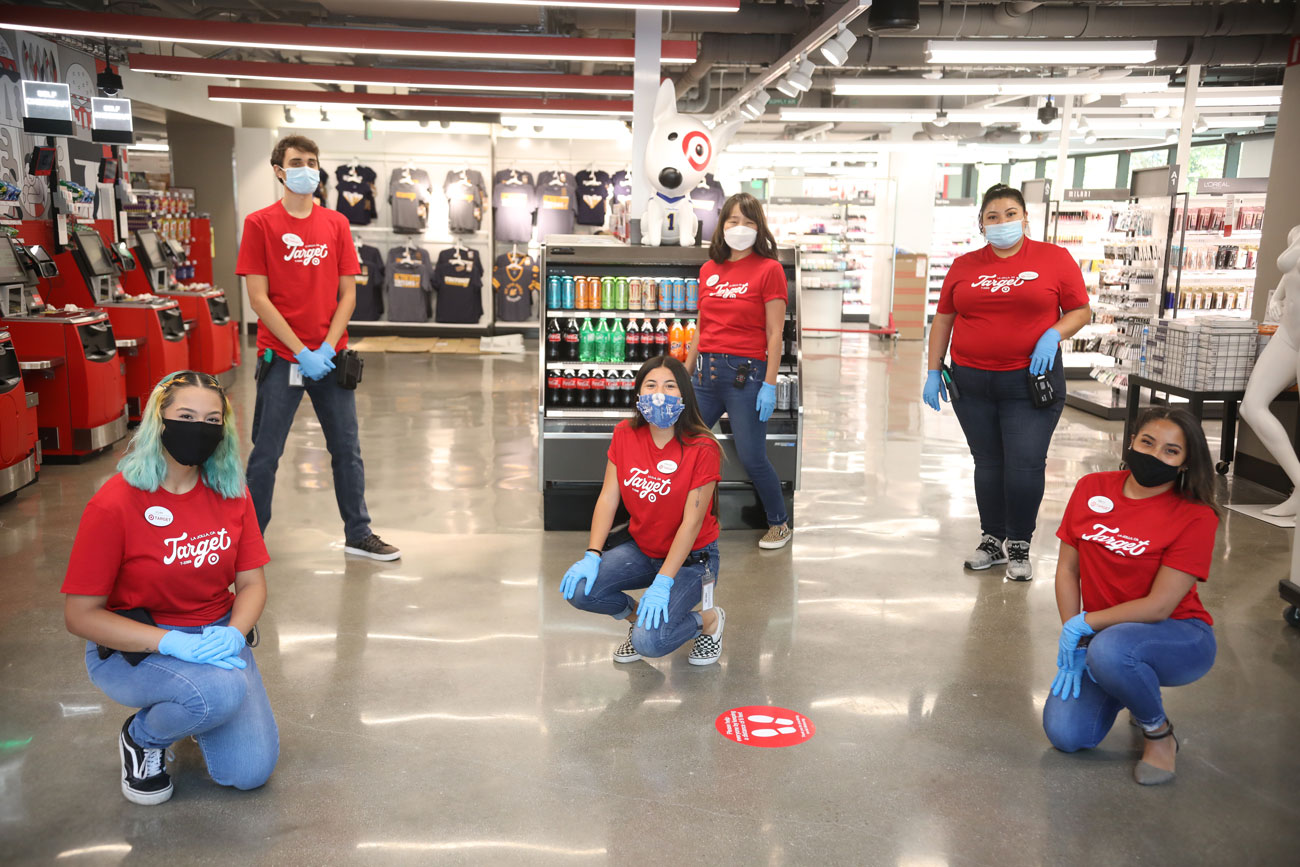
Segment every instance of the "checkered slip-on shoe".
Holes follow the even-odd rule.
[[[721,608],[716,608],[718,619],[716,635],[701,634],[696,639],[688,658],[690,664],[700,666],[709,665],[717,662],[721,654],[723,633],[725,628],[725,611]]]
[[[628,639],[616,648],[613,654],[613,660],[617,663],[630,663],[641,660],[641,657],[634,647],[632,641],[632,634],[634,627],[629,627]]]

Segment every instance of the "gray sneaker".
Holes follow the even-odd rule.
[[[1008,563],[1005,576],[1010,580],[1017,581],[1028,581],[1033,579],[1033,568],[1029,558],[1030,543],[1025,541],[1007,541],[1006,546]]]
[[[984,534],[974,554],[965,561],[965,568],[977,571],[987,570],[993,566],[1006,564],[1008,560],[1007,554],[1004,550],[1002,541],[991,535]]]

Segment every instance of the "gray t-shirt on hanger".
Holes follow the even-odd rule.
[[[402,233],[414,233],[421,232],[426,228],[433,187],[428,173],[422,169],[414,169],[403,167],[392,171],[389,188],[393,230]]]
[[[412,248],[408,259],[405,247],[395,247],[389,251],[385,267],[385,285],[388,296],[388,320],[394,322],[428,322],[432,315],[432,300],[433,284],[431,263],[427,252],[421,248]]]

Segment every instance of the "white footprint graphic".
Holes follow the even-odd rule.
[[[765,715],[748,715],[747,720],[752,723],[767,724],[775,724],[779,728],[771,728],[751,729],[750,733],[757,737],[773,737],[779,734],[789,734],[796,733],[797,729],[793,726],[793,720],[781,718],[775,718]]]

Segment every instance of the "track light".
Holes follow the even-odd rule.
[[[1097,143],[1097,135],[1090,129],[1085,131],[1084,136],[1084,142],[1089,145]]]
[[[779,81],[774,87],[785,96],[791,98],[797,98],[803,92],[791,82],[789,76]]]
[[[1019,136],[1019,140],[1020,144],[1029,144],[1032,140],[1032,136],[1029,132],[1024,132]]]
[[[811,89],[812,81],[811,75],[815,72],[816,66],[814,62],[805,58],[787,77],[789,84],[800,93],[806,92]]]
[[[1170,133],[1165,139],[1165,143],[1171,145],[1178,143],[1179,138],[1178,134],[1174,133]]]
[[[765,113],[766,107],[771,98],[769,93],[765,90],[761,90],[742,106],[741,110],[749,119],[756,119]]]
[[[1204,133],[1209,129],[1209,125],[1203,117],[1198,117],[1194,127],[1196,133]]]
[[[320,118],[322,122],[327,123],[329,122],[329,117],[326,109],[322,106],[320,109]]]
[[[932,122],[937,127],[945,127],[949,124],[950,120],[947,112],[943,110],[940,110]]]
[[[285,122],[291,124],[295,122],[293,114],[290,107],[286,104],[283,109],[283,113]]]
[[[823,56],[828,63],[836,67],[842,66],[847,62],[849,53],[858,38],[849,30],[842,25],[836,36],[823,43],[820,49]]]

